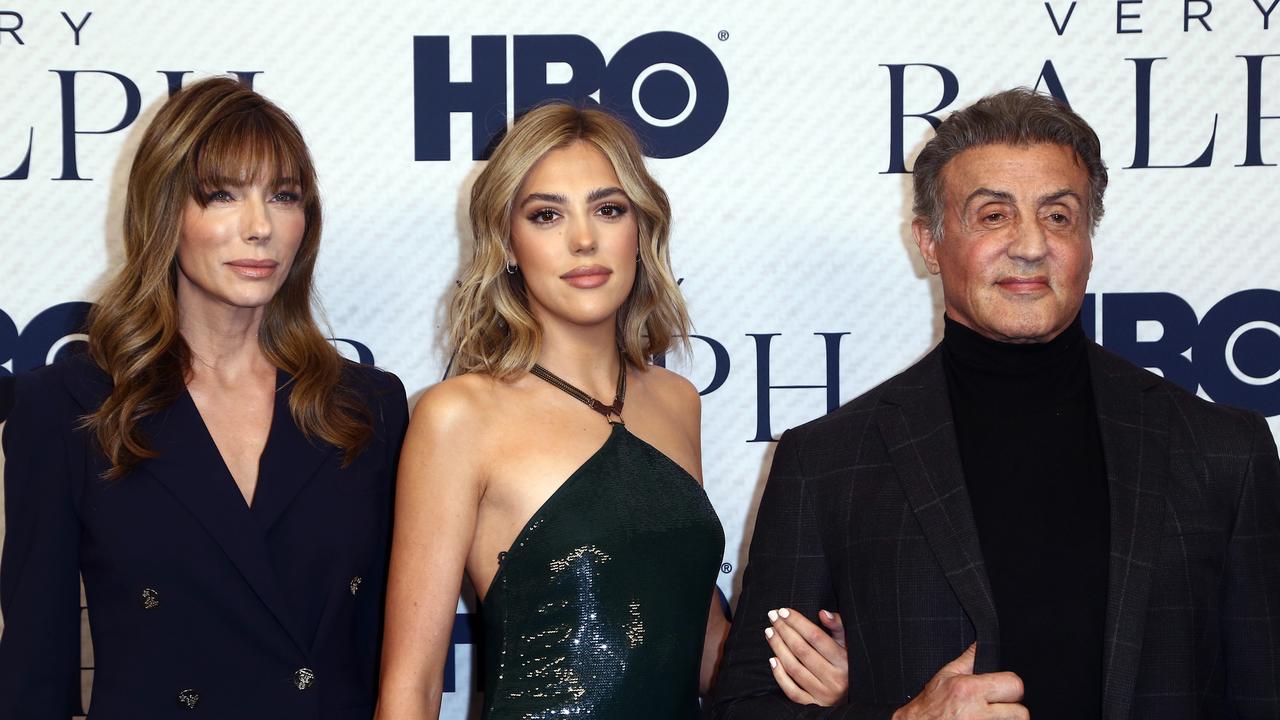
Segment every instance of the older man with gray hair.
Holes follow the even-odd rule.
[[[1135,718],[1280,718],[1280,459],[1265,420],[1256,414],[1210,403],[1102,349],[1085,336],[1078,318],[1092,262],[1091,234],[1102,216],[1107,176],[1096,134],[1070,107],[1048,96],[1020,88],[992,95],[948,117],[916,159],[913,230],[924,264],[941,278],[946,316],[943,342],[915,365],[836,411],[782,435],[760,507],[743,588],[712,711],[716,718]],[[849,682],[848,703],[828,708],[790,704],[778,688],[799,666],[780,639],[810,627],[790,620],[837,608],[844,620]],[[812,650],[838,656],[832,642],[813,632]]]

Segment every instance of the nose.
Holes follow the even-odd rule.
[[[576,218],[567,224],[566,233],[570,251],[575,254],[588,254],[594,252],[597,246],[597,240],[594,227],[587,216],[579,213]]]
[[[1048,252],[1047,236],[1045,230],[1039,223],[1033,220],[1020,222],[1015,231],[1015,235],[1008,249],[1009,256],[1015,259],[1027,262],[1037,262],[1043,259]]]
[[[248,242],[266,242],[271,238],[272,225],[267,203],[255,194],[251,194],[250,198],[242,204],[241,227],[242,238]]]

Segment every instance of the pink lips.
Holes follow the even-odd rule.
[[[233,271],[244,277],[254,279],[262,279],[270,277],[275,271],[279,265],[278,261],[267,259],[239,259],[226,263]]]
[[[1048,277],[1043,276],[1021,277],[1011,276],[1002,278],[997,281],[997,285],[1009,292],[1021,294],[1036,293],[1049,289]]]
[[[588,289],[600,287],[607,282],[613,271],[600,265],[579,266],[559,276],[572,286],[583,289]]]

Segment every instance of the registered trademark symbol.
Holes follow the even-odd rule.
[[[727,41],[730,36],[728,30],[720,30],[717,36],[720,41]]]
[[[732,564],[726,562],[722,564],[721,569],[722,574],[728,574],[732,572],[733,568]]]

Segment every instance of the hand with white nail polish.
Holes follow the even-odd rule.
[[[770,626],[765,629],[766,640],[775,654],[769,661],[773,675],[786,696],[795,703],[829,706],[845,701],[849,685],[847,656],[843,626],[839,614],[821,610],[818,617],[825,631],[800,613],[787,608],[768,611]]]

